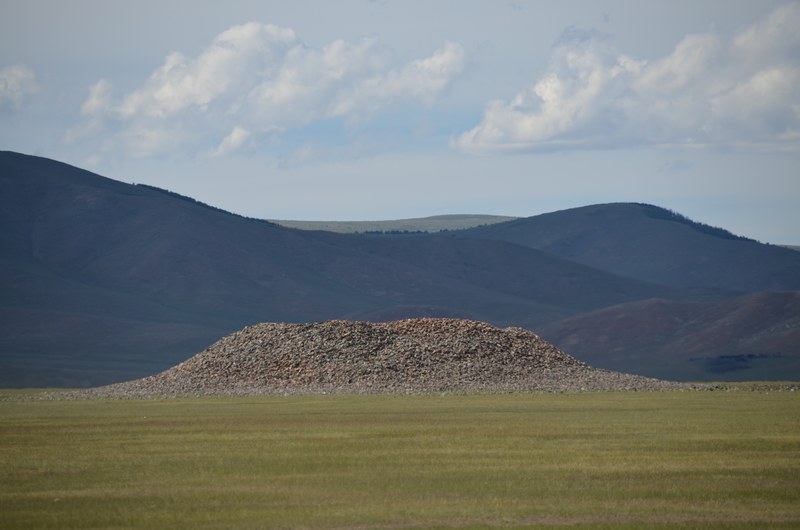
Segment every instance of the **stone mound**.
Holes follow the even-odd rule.
[[[519,328],[501,329],[482,322],[455,319],[424,318],[381,323],[338,321],[310,324],[265,323],[250,326],[223,338],[187,361],[154,376],[91,390],[95,395],[235,395],[325,393],[416,393],[481,391],[496,392],[529,391],[642,390],[680,388],[680,384],[593,368],[558,349],[530,331]]]

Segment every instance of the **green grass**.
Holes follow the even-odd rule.
[[[690,528],[797,528],[800,524],[800,392],[697,392],[415,396],[315,396],[248,398],[207,398],[140,401],[37,401],[28,393],[0,392],[0,528],[395,528],[564,526],[627,528],[671,526]]]

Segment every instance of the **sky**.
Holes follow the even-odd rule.
[[[528,216],[589,204],[632,201],[655,204],[740,235],[775,244],[800,244],[800,2],[761,0],[541,0],[533,1],[407,0],[269,1],[139,0],[1,0],[0,5],[0,148],[57,159],[120,181],[155,185],[252,218],[307,220],[380,220],[462,213]]]

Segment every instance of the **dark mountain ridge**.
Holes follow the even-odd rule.
[[[734,235],[727,231],[691,221],[681,215],[652,205],[629,203],[617,203],[586,206],[462,231],[463,236],[505,241],[542,250],[591,267],[648,282],[680,288],[713,289],[732,294],[762,290],[800,290],[800,257],[787,248],[764,244]]]
[[[655,298],[687,302],[698,296],[686,286],[722,293],[769,284],[783,290],[796,289],[800,253],[775,254],[772,247],[700,231],[684,223],[655,217],[640,205],[594,206],[595,218],[626,217],[626,224],[647,224],[642,230],[658,241],[681,244],[674,227],[691,232],[688,245],[693,249],[705,241],[706,253],[692,281],[682,283],[649,262],[663,256],[623,247],[613,222],[601,234],[637,263],[609,259],[600,252],[603,246],[589,237],[596,227],[580,231],[578,222],[588,211],[557,212],[565,224],[543,244],[544,226],[559,227],[548,215],[445,234],[395,235],[350,235],[297,230],[235,215],[177,194],[149,186],[124,184],[51,160],[0,151],[0,274],[0,386],[70,386],[106,383],[150,374],[182,361],[225,334],[255,322],[311,322],[333,319],[392,320],[409,317],[438,316],[469,318],[503,326],[515,325],[535,329],[580,315]],[[702,282],[730,265],[731,253],[744,246],[748,259],[733,264],[724,282]],[[747,269],[759,255],[768,266],[759,273]],[[674,250],[688,267],[690,252],[678,246]],[[729,241],[734,250],[719,245],[717,240]],[[630,269],[650,274],[628,274]]]

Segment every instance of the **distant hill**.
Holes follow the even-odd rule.
[[[730,293],[763,290],[800,290],[800,254],[784,247],[768,245],[736,236],[724,230],[693,222],[683,216],[662,208],[645,204],[618,203],[589,206],[560,211],[464,231],[464,236],[504,241],[539,249],[588,266],[644,281],[677,287],[726,291]]]
[[[757,292],[716,301],[694,302],[654,299],[613,306],[541,327],[541,334],[590,364],[612,370],[622,368],[640,374],[694,380],[735,378],[739,372],[746,373],[748,379],[796,379],[800,369],[800,358],[797,353],[800,342],[800,291],[788,292]]]
[[[437,250],[443,259],[428,259],[424,267],[392,255],[391,249],[374,248],[375,238],[291,230],[268,222],[243,218],[157,188],[124,184],[51,160],[6,152],[0,154],[0,233],[2,283],[0,287],[0,384],[53,385],[93,384],[147,373],[175,364],[223,335],[248,324],[265,321],[307,322],[336,318],[369,318],[417,316],[463,316],[497,323],[534,325],[644,296],[663,296],[665,289],[619,278],[610,290],[606,274],[544,253],[504,243],[493,243],[492,254],[478,251],[471,241],[451,237],[440,240]],[[489,272],[496,263],[518,263],[530,277],[538,270],[560,270],[576,281],[558,297],[546,292],[517,292],[509,283],[515,275],[465,275],[465,268]],[[468,255],[454,268],[451,257]]]
[[[747,292],[800,290],[800,253],[739,238],[718,229],[698,225],[655,206],[631,204],[598,205],[457,231],[438,233],[385,233],[351,234],[290,229],[271,222],[241,217],[162,189],[118,182],[56,161],[9,152],[0,154],[0,386],[84,386],[120,381],[160,371],[195,354],[223,335],[257,322],[314,322],[332,319],[380,321],[414,317],[448,317],[480,320],[499,326],[514,325],[561,335],[566,342],[587,325],[580,317],[592,318],[616,307],[635,308],[657,298],[675,304],[736,302]],[[742,370],[720,373],[713,363],[693,363],[670,373],[673,378],[746,378],[756,373],[763,379],[800,377],[795,364],[800,348],[791,338],[765,372]],[[728,349],[739,355],[761,355],[762,348],[735,349],[751,333],[741,325],[708,355]],[[764,322],[764,340],[782,336],[779,327],[786,317],[775,313]],[[641,356],[670,355],[655,335],[652,344],[642,346]],[[582,348],[588,356],[603,353]]]
[[[341,233],[351,233],[386,232],[390,233],[405,232],[435,232],[459,230],[513,220],[518,218],[509,216],[468,214],[451,214],[407,219],[374,221],[313,221],[291,220],[270,220],[275,223],[283,226],[305,230],[320,230]]]

